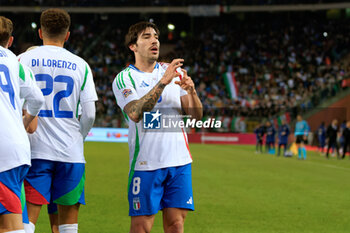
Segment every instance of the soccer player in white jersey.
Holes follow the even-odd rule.
[[[35,133],[29,136],[31,144],[32,160],[32,165],[25,180],[25,186],[29,219],[33,233],[42,205],[49,204],[51,200],[58,205],[58,221],[60,233],[68,233],[78,232],[78,213],[80,204],[85,204],[84,194],[85,172],[85,162],[83,150],[83,142],[93,124],[95,117],[95,103],[97,96],[90,67],[84,60],[63,48],[65,42],[69,38],[70,17],[67,12],[61,9],[49,9],[42,12],[40,20],[41,26],[39,30],[39,35],[44,45],[19,55],[20,61],[30,67],[34,72],[36,81],[43,93],[45,102],[38,115],[38,127]],[[81,104],[81,115],[79,116],[80,108]]]
[[[53,203],[51,199],[51,202],[47,206],[51,228],[51,231],[55,233],[58,232],[58,215],[57,204]],[[29,224],[29,221],[27,211],[27,207],[26,204],[23,213],[23,219],[24,227],[28,232],[32,232],[33,224]],[[31,133],[30,134],[34,133],[37,127],[37,116],[31,123],[27,129],[27,133]],[[29,51],[39,47],[40,46],[31,46],[25,51]],[[23,107],[23,111],[25,114],[26,105],[25,103]],[[35,75],[31,73],[32,77]],[[22,191],[24,192],[24,188]]]
[[[12,44],[13,38],[11,35],[13,28],[12,22],[7,18],[0,16],[0,107],[1,111],[0,118],[0,152],[0,232],[10,232],[25,233],[22,221],[22,216],[21,191],[23,180],[30,166],[30,144],[25,130],[38,113],[44,101],[43,95],[30,76],[30,71],[21,65],[14,54],[7,48]],[[27,110],[22,119],[22,101],[23,97],[27,102]]]
[[[161,64],[157,62],[160,44],[158,39],[159,31],[155,24],[148,22],[141,22],[130,26],[125,43],[135,56],[135,64],[128,67],[118,74],[113,83],[113,90],[119,106],[129,118],[129,141],[130,167],[128,187],[129,213],[131,217],[130,233],[142,233],[151,231],[155,215],[159,210],[163,210],[163,226],[166,233],[174,233],[183,232],[185,218],[189,210],[194,210],[192,187],[191,167],[192,159],[188,144],[186,133],[180,128],[180,132],[148,131],[143,129],[143,114],[159,108],[164,108],[173,113],[177,113],[182,108],[188,114],[199,121],[202,117],[202,105],[197,95],[193,81],[182,68],[183,76],[180,81],[178,70],[183,64],[184,59],[175,59],[169,64]]]

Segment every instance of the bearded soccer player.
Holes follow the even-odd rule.
[[[78,214],[80,204],[85,204],[84,192],[85,174],[85,161],[83,147],[84,140],[92,126],[95,118],[95,103],[97,96],[90,67],[84,60],[63,48],[64,44],[69,39],[70,15],[62,9],[48,9],[41,13],[39,35],[43,42],[42,46],[26,52],[19,56],[20,61],[29,66],[34,72],[36,81],[45,97],[45,102],[39,113],[37,131],[29,136],[31,144],[32,160],[32,165],[25,180],[25,186],[29,219],[33,233],[42,205],[49,204],[51,200],[58,205],[58,221],[60,233],[73,233],[78,231]],[[78,115],[81,107],[81,116]]]
[[[151,131],[143,129],[144,115],[151,111],[162,108],[175,114],[182,108],[189,115],[198,120],[202,119],[202,105],[197,95],[193,81],[182,68],[183,76],[180,80],[180,68],[183,64],[184,59],[175,59],[169,64],[162,64],[157,62],[160,46],[159,39],[159,31],[155,24],[148,22],[141,22],[130,26],[125,43],[135,56],[135,64],[128,67],[118,74],[113,83],[113,90],[119,106],[124,112],[129,120],[129,143],[130,165],[128,188],[129,212],[131,219],[130,233],[150,232],[152,227],[155,215],[159,210],[163,210],[163,226],[165,232],[184,232],[184,223],[188,210],[194,210],[192,187],[191,167],[192,159],[187,140],[187,136],[183,129],[178,132]],[[152,117],[156,117],[160,114],[158,110]]]
[[[38,113],[41,107],[44,102],[44,98],[40,90],[30,76],[31,72],[19,63],[16,57],[11,51],[7,49],[12,43],[13,37],[11,36],[13,28],[12,22],[7,18],[0,16],[0,107],[1,111],[0,118],[0,152],[0,232],[8,232],[25,233],[22,221],[22,215],[21,192],[23,180],[28,171],[30,164],[30,146],[26,131],[30,124]],[[27,110],[22,119],[22,103],[21,99],[26,99],[27,103]]]

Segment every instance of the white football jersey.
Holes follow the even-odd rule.
[[[30,146],[27,134],[23,125],[22,112],[22,103],[21,98],[29,100],[40,100],[41,102],[37,109],[39,108],[42,103],[43,99],[42,93],[36,85],[34,80],[32,80],[30,70],[26,67],[21,65],[18,61],[16,57],[11,51],[0,46],[0,110],[1,108],[0,121],[0,172],[3,172],[22,165],[30,165]],[[33,115],[36,115],[37,111]]]
[[[170,132],[163,128],[158,130],[154,129],[149,130],[144,128],[143,121],[136,123],[129,119],[129,133],[128,137],[130,161],[130,170],[154,170],[162,168],[184,165],[192,162],[192,158],[189,149],[187,135],[184,130],[180,128],[177,132]],[[166,70],[167,65],[157,63],[152,73],[146,73],[139,70],[132,65],[125,69],[117,75],[113,83],[113,91],[117,100],[117,103],[123,111],[125,105],[134,100],[138,100],[146,94],[159,82]],[[187,94],[180,86],[173,83],[180,78],[175,78],[170,84],[166,86],[162,93],[160,98],[154,108],[151,112],[156,111],[155,109],[165,110],[167,114],[181,115],[181,102],[180,97]]]
[[[29,66],[35,74],[36,83],[40,87],[45,99],[45,103],[39,113],[38,128],[34,134],[29,135],[31,145],[32,159],[42,159],[54,161],[66,162],[85,163],[83,151],[83,137],[80,131],[79,118],[79,107],[80,103],[88,102],[97,100],[97,96],[90,67],[83,59],[75,55],[63,48],[55,46],[44,45],[19,55],[20,62]]]

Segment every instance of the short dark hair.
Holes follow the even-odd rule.
[[[0,16],[0,45],[4,47],[6,47],[6,46],[8,42],[10,37],[11,37],[13,30],[13,24],[11,20],[3,16]]]
[[[66,34],[66,33],[69,29],[71,22],[70,16],[69,15],[65,10],[57,8],[51,8],[42,12],[40,19],[41,28],[43,32],[46,35],[50,38],[54,38],[58,36],[62,36]]]
[[[160,33],[158,28],[154,23],[143,21],[140,22],[135,24],[129,27],[128,33],[126,34],[125,39],[125,45],[128,49],[130,45],[135,44],[136,44],[139,34],[143,32],[146,28],[150,27],[154,29],[159,36],[159,32]]]

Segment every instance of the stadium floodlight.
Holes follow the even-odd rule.
[[[31,25],[32,29],[36,29],[37,28],[37,24],[34,22],[32,22]]]
[[[324,37],[327,37],[328,35],[327,31],[326,33],[325,31],[323,34]]]
[[[175,25],[170,23],[169,22],[168,27],[169,31],[173,31],[175,29]]]

